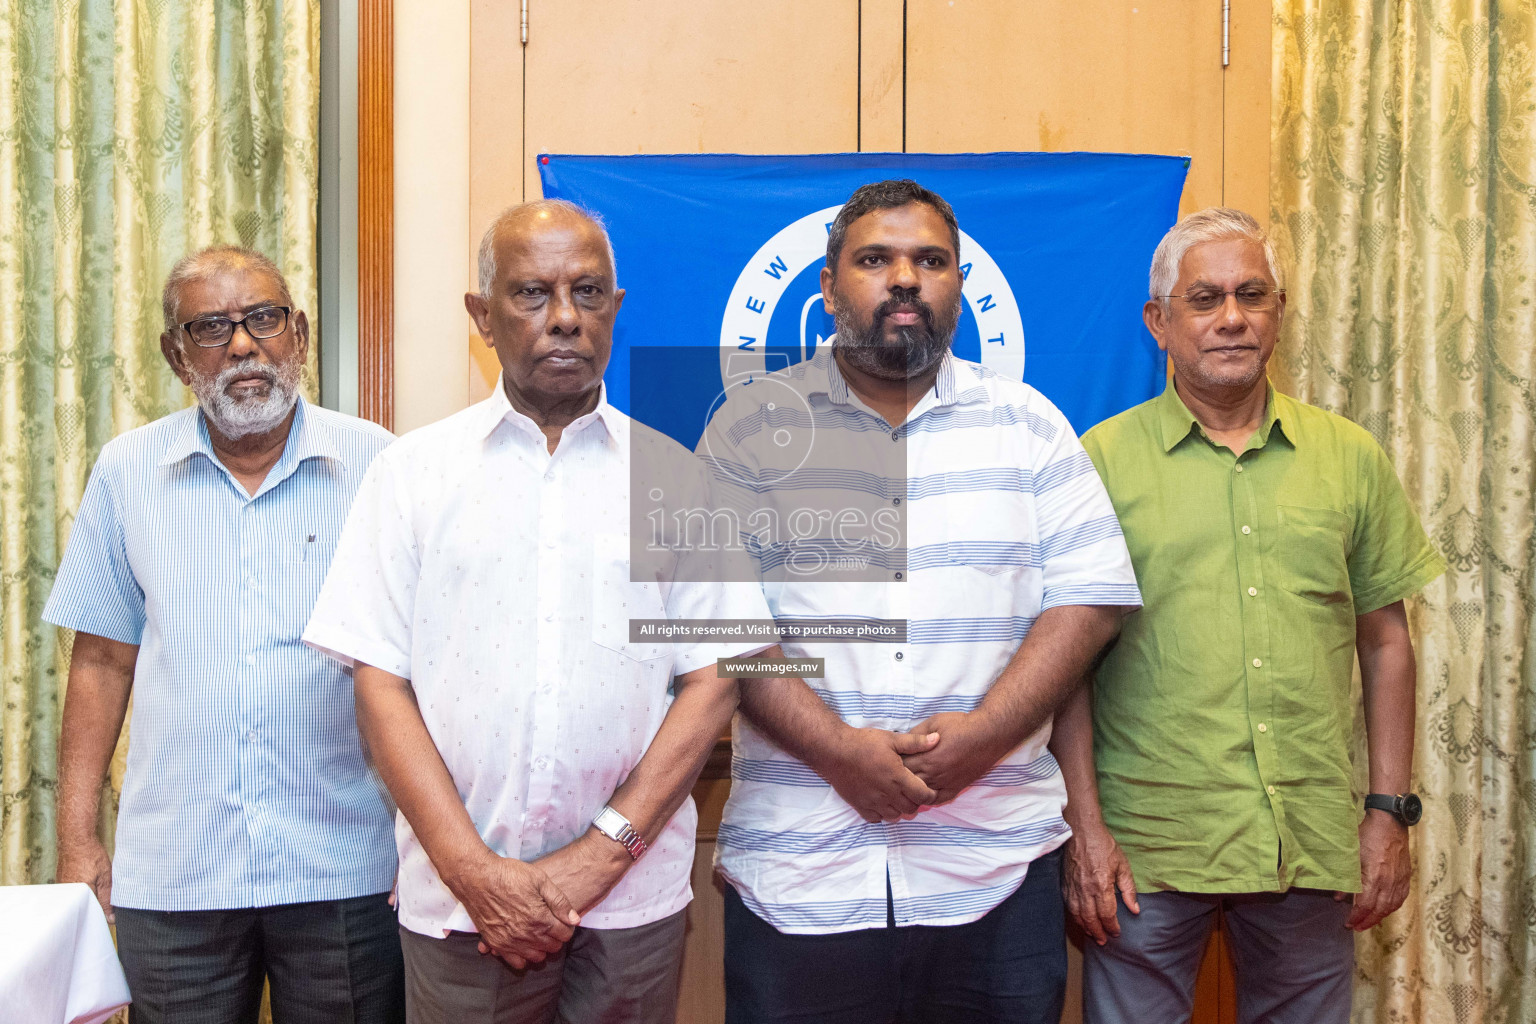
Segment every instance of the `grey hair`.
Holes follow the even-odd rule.
[[[495,241],[501,229],[519,215],[525,212],[560,211],[583,218],[596,227],[603,238],[615,282],[617,282],[617,266],[613,246],[603,219],[595,212],[565,199],[541,199],[515,204],[505,209],[493,220],[483,235],[478,252],[478,285],[480,295],[488,297],[493,289],[498,269]]]
[[[291,293],[283,273],[270,258],[256,250],[238,245],[213,245],[184,256],[173,265],[162,290],[162,308],[167,332],[175,331],[179,324],[179,292],[182,286],[194,280],[202,280],[227,271],[252,270],[270,275],[278,283],[285,304],[292,306]]]
[[[1164,236],[1154,252],[1149,275],[1149,298],[1161,300],[1165,309],[1169,306],[1167,297],[1176,285],[1182,261],[1189,250],[1199,244],[1236,238],[1247,238],[1262,245],[1269,271],[1279,289],[1284,287],[1283,276],[1274,246],[1269,236],[1251,215],[1233,208],[1215,207],[1193,213],[1178,221]]]

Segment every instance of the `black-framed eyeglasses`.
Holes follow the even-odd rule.
[[[252,339],[265,340],[275,337],[286,329],[291,311],[289,306],[264,306],[249,311],[240,317],[208,316],[195,319],[179,325],[197,346],[207,348],[220,347],[231,342],[236,327],[243,326]]]
[[[1269,312],[1277,308],[1285,291],[1261,285],[1245,285],[1234,290],[1198,289],[1184,293],[1158,296],[1165,299],[1182,299],[1194,313],[1210,313],[1225,305],[1228,296],[1232,296],[1242,310],[1253,312]]]

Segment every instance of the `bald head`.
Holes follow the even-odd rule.
[[[494,219],[483,235],[478,254],[478,285],[481,296],[490,295],[498,273],[501,246],[507,242],[522,243],[545,227],[585,227],[601,239],[601,245],[607,256],[611,284],[616,283],[616,262],[611,242],[600,218],[595,214],[567,200],[546,199],[526,202],[509,207]]]
[[[480,291],[465,294],[465,306],[485,342],[495,350],[503,369],[504,389],[514,407],[547,425],[592,410],[599,400],[603,372],[610,356],[614,323],[625,293],[615,285],[612,251],[605,231],[593,215],[568,202],[544,200],[513,207],[496,218],[483,237],[479,263]]]

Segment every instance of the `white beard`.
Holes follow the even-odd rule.
[[[258,364],[229,366],[214,376],[191,371],[190,385],[204,414],[223,436],[232,440],[269,431],[280,425],[297,401],[301,369],[295,359],[276,367]],[[262,375],[269,385],[265,396],[233,397],[227,390],[236,377],[252,374]]]

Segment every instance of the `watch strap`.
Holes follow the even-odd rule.
[[[1418,823],[1422,815],[1422,802],[1416,794],[1410,792],[1402,794],[1368,794],[1365,801],[1365,808],[1382,810],[1392,815],[1403,825],[1410,827]]]
[[[1396,817],[1401,817],[1398,796],[1389,794],[1377,794],[1373,793],[1366,796],[1364,803],[1366,809],[1373,809],[1385,811]]]
[[[625,816],[610,806],[606,806],[593,818],[592,825],[611,839],[623,846],[633,860],[638,860],[647,850],[648,846],[641,835],[632,825]]]

